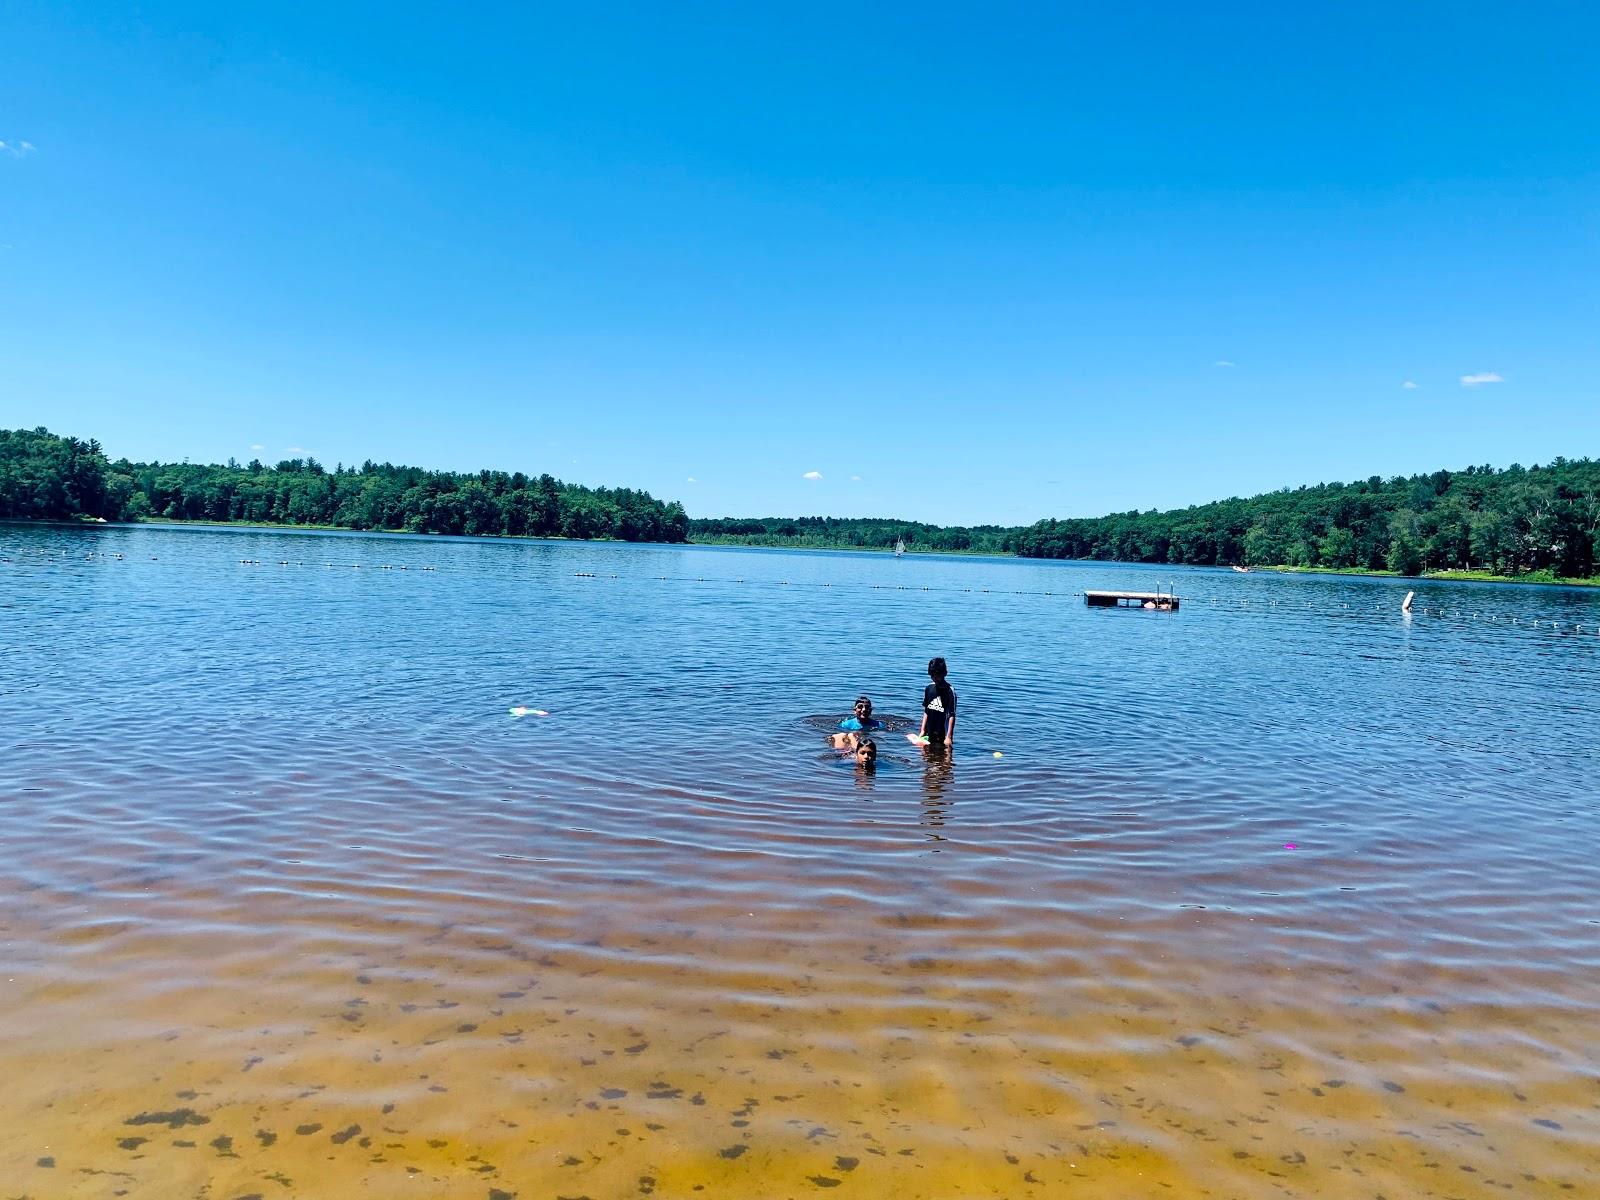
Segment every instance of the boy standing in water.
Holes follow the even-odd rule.
[[[947,749],[952,745],[956,711],[956,695],[947,681],[947,665],[943,657],[935,657],[929,661],[927,669],[932,682],[925,688],[923,702],[923,717],[918,738],[930,749]]]

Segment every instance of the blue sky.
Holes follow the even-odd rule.
[[[460,469],[491,466],[648,489],[702,515],[892,515],[955,524],[1183,505],[1299,483],[1600,453],[1600,90],[1593,82],[1600,9],[1590,4],[1070,5],[413,7],[21,4],[0,9],[0,420],[99,438],[113,456],[216,461],[313,453],[329,464],[373,458]]]

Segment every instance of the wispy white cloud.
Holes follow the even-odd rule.
[[[697,484],[698,482],[697,478],[691,476],[686,479],[687,484]]]
[[[853,482],[858,482],[862,481],[862,476],[858,475],[851,475],[849,479]]]
[[[804,473],[802,477],[803,479],[815,481],[823,479],[821,471],[812,470]]]
[[[262,444],[251,444],[250,449],[253,451],[262,451],[267,448]]]
[[[0,140],[0,152],[19,158],[32,152],[37,148],[30,142],[25,140],[16,141]]]
[[[1418,389],[1420,385],[1410,380],[1405,380],[1401,386],[1403,390],[1414,390]]]
[[[1228,360],[1218,360],[1214,362],[1214,367],[1231,368],[1237,365],[1233,362]]]
[[[284,453],[295,455],[304,455],[310,453],[305,448],[296,446],[286,448]]]
[[[1504,382],[1503,377],[1496,372],[1491,371],[1460,376],[1461,385],[1469,388],[1487,384],[1491,384]]]

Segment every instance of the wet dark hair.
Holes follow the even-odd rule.
[[[869,713],[872,711],[872,701],[865,694],[857,697],[854,705],[864,705]]]
[[[938,681],[944,680],[947,676],[947,665],[944,657],[934,657],[928,661],[927,671],[930,677]]]
[[[855,748],[857,753],[863,750],[869,751],[871,757],[875,759],[877,757],[878,749],[875,741],[869,738],[862,738],[856,744]]]

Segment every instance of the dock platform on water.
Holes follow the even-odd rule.
[[[1135,607],[1142,608],[1148,603],[1152,604],[1157,610],[1174,611],[1180,607],[1180,600],[1174,593],[1117,591],[1084,591],[1086,606],[1097,607]]]

